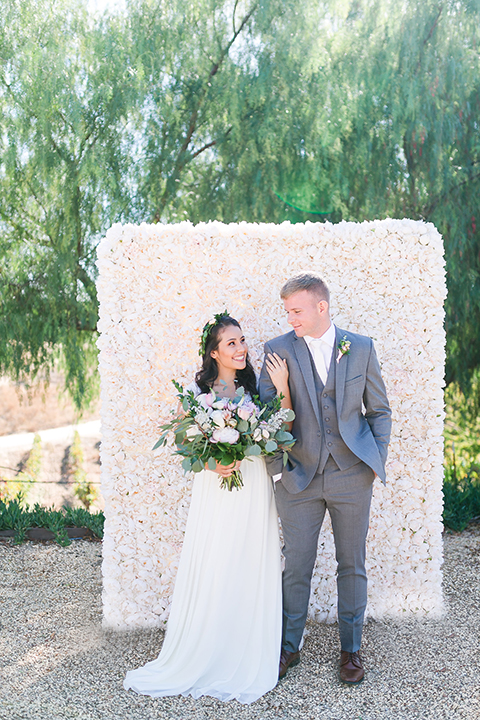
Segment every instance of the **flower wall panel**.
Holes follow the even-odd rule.
[[[158,429],[176,403],[172,377],[187,385],[198,367],[198,343],[203,325],[216,313],[226,309],[242,323],[256,370],[261,366],[263,342],[288,330],[278,290],[286,279],[302,271],[315,271],[327,281],[332,295],[332,317],[337,326],[371,336],[375,341],[393,413],[393,430],[388,462],[386,487],[375,481],[368,546],[369,597],[368,616],[438,613],[441,609],[443,412],[444,329],[443,301],[446,295],[442,239],[432,224],[407,220],[389,220],[360,223],[276,225],[236,224],[114,225],[98,248],[100,315],[99,361],[102,385],[102,483],[106,517],[103,570],[104,625],[119,628],[161,625],[168,615],[188,509],[191,481],[170,449],[151,450],[159,435]],[[335,562],[331,527],[327,521],[320,537],[319,558],[312,583],[311,615],[318,620],[334,621],[336,616]]]

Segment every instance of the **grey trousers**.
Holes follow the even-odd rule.
[[[299,647],[307,617],[312,573],[316,559],[319,534],[327,508],[331,518],[335,544],[337,567],[338,617],[341,647],[345,651],[354,652],[360,650],[364,615],[367,599],[367,580],[365,568],[365,544],[368,530],[374,473],[365,463],[361,462],[342,472],[330,456],[322,473],[317,473],[307,488],[298,494],[289,493],[279,481],[274,485],[277,507],[281,520],[284,540],[285,569],[283,573],[283,629],[282,648],[294,653]]]

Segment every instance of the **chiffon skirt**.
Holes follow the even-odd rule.
[[[241,470],[245,487],[230,492],[220,488],[219,475],[207,470],[195,475],[190,510],[165,639],[159,657],[140,668],[127,672],[123,687],[149,696],[192,695],[195,699],[207,694],[224,701],[235,699],[242,703],[252,703],[277,684],[281,641],[282,610],[280,552],[277,516],[272,486],[262,458],[242,461]]]

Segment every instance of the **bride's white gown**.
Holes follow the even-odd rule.
[[[262,458],[241,461],[244,488],[230,491],[220,488],[220,477],[207,469],[194,476],[192,498],[166,635],[159,657],[142,667],[127,673],[123,687],[151,696],[192,695],[195,699],[206,694],[224,701],[236,699],[242,703],[252,703],[277,684],[281,641],[282,610],[280,553],[277,516],[271,480],[268,475]]]

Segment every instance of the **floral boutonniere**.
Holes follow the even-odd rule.
[[[340,359],[345,355],[349,355],[350,351],[351,342],[348,340],[345,334],[342,339],[339,343],[337,347],[338,347],[338,353],[336,358],[336,362],[339,363]]]

